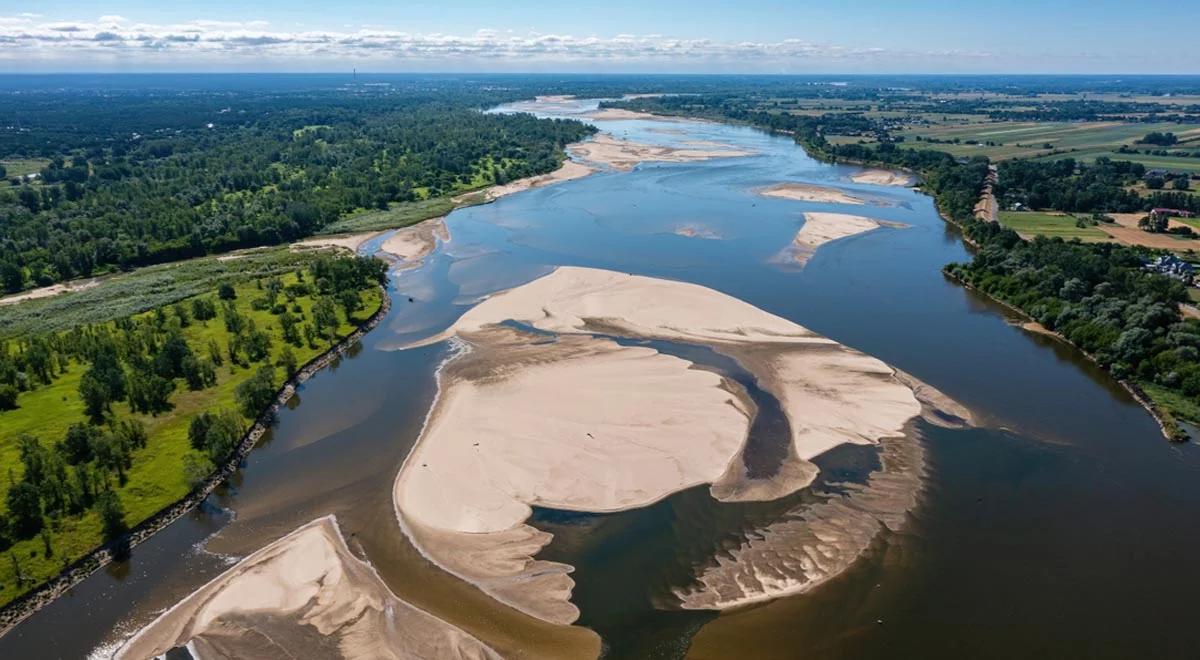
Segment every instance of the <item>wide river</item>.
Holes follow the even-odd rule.
[[[505,655],[569,655],[581,637],[575,629],[541,623],[504,607],[425,561],[400,532],[393,510],[392,483],[419,434],[436,392],[435,370],[449,352],[446,344],[396,351],[405,342],[443,328],[483,295],[530,281],[559,265],[589,266],[702,284],[756,305],[905,370],[970,407],[984,424],[976,430],[949,430],[918,422],[930,466],[923,497],[902,531],[885,533],[847,572],[807,593],[720,615],[655,607],[694,565],[771,514],[770,507],[718,505],[703,488],[687,490],[643,510],[599,516],[539,511],[532,523],[557,535],[542,556],[573,564],[580,624],[601,634],[609,658],[985,657],[1196,657],[1200,636],[1193,609],[1200,598],[1200,569],[1186,552],[1200,546],[1200,453],[1193,444],[1169,445],[1149,415],[1107,377],[1056,342],[1021,330],[1003,311],[942,278],[943,265],[970,258],[956,232],[940,219],[930,199],[912,190],[848,183],[855,168],[818,163],[787,138],[715,123],[635,120],[595,122],[618,137],[666,146],[711,141],[751,151],[756,155],[686,163],[646,163],[629,172],[607,171],[454,212],[446,219],[451,238],[418,268],[393,272],[391,315],[345,359],[307,383],[233,481],[196,511],[136,548],[130,560],[98,573],[0,639],[0,658],[104,657],[116,644],[241,557],[323,514],[335,513],[352,547],[371,561],[397,595],[472,632]],[[773,260],[795,235],[805,211],[858,212],[902,224],[827,244],[801,270]],[[755,189],[786,181],[832,185],[887,201],[881,207],[849,207],[761,197]],[[838,449],[819,459],[823,480],[853,479],[875,464],[871,449]],[[582,113],[589,104],[570,103],[542,110],[560,114]],[[684,226],[707,237],[679,235]]]

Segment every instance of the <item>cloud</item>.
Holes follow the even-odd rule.
[[[475,66],[521,70],[616,68],[788,70],[793,68],[852,67],[867,69],[898,61],[966,61],[990,59],[991,54],[953,51],[920,51],[848,46],[793,39],[770,42],[675,38],[671,36],[624,34],[608,37],[481,29],[471,34],[413,33],[382,26],[319,30],[272,29],[266,21],[239,22],[204,20],[165,24],[135,22],[120,16],[103,16],[93,21],[38,21],[36,16],[0,17],[0,61],[17,60],[30,64],[106,62],[132,66],[195,68],[199,64],[212,67],[270,63],[302,70],[315,64],[373,65],[394,70]]]

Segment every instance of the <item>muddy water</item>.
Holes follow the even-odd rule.
[[[755,151],[756,156],[679,164],[646,164],[629,173],[606,172],[453,213],[447,222],[452,238],[419,268],[396,273],[392,281],[393,311],[352,356],[310,381],[233,482],[197,511],[137,548],[128,562],[97,574],[0,640],[3,659],[97,656],[245,554],[322,514],[336,513],[353,549],[373,562],[398,595],[471,631],[510,656],[582,657],[599,651],[598,633],[609,657],[1010,657],[1014,656],[1191,657],[1200,642],[1190,611],[1200,590],[1200,569],[1187,556],[1200,540],[1200,456],[1193,445],[1168,446],[1147,414],[1102,375],[1060,345],[1012,326],[998,309],[943,280],[940,267],[968,256],[925,196],[907,190],[848,184],[849,167],[818,164],[787,140],[745,128],[703,123],[634,120],[597,122],[615,135],[660,145],[709,140]],[[694,569],[787,507],[818,501],[829,482],[853,480],[879,467],[873,450],[844,446],[821,457],[822,483],[783,502],[749,506],[715,504],[704,489],[687,490],[646,509],[603,517],[538,510],[534,523],[557,534],[545,557],[574,564],[581,627],[554,627],[495,605],[471,587],[434,569],[402,538],[392,513],[391,486],[436,394],[435,369],[448,353],[445,344],[398,352],[393,348],[445,326],[482,295],[530,280],[560,264],[592,266],[695,282],[729,293],[895,365],[971,406],[988,428],[958,432],[919,424],[929,472],[921,502],[901,532],[885,533],[849,571],[805,594],[724,614],[674,609],[672,590],[690,581]],[[807,210],[864,213],[910,227],[887,228],[823,246],[803,270],[781,269],[771,258],[789,243]],[[785,180],[835,185],[887,202],[876,209],[759,198],[752,190]],[[690,357],[719,370],[730,366],[694,353]],[[777,433],[767,415],[759,430],[768,439]],[[567,115],[587,108],[563,103],[554,112]],[[680,236],[682,226],[715,239]]]

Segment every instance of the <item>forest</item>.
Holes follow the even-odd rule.
[[[0,565],[0,604],[8,601],[55,574],[100,543],[119,538],[129,529],[187,494],[229,457],[252,421],[271,405],[284,381],[379,310],[387,266],[377,259],[306,253],[291,268],[267,276],[220,282],[204,293],[110,321],[78,324],[66,330],[24,333],[0,343],[0,461],[7,469],[0,494],[0,551],[7,555]]]
[[[0,115],[11,118],[21,130],[0,132],[0,159],[48,159],[36,180],[14,179],[0,189],[0,288],[10,292],[72,279],[246,247],[279,244],[307,236],[359,209],[386,209],[390,203],[430,199],[553,170],[561,163],[563,145],[589,135],[594,129],[579,122],[479,112],[480,107],[506,95],[480,95],[458,91],[418,94],[274,93],[224,91],[219,94],[132,93],[109,95],[12,94],[0,97]]]
[[[1137,212],[1163,207],[1200,212],[1200,198],[1182,191],[1159,190],[1142,197],[1129,189],[1147,175],[1143,164],[1099,158],[1091,165],[1066,158],[1052,161],[1008,160],[998,164],[998,182],[994,192],[1004,208],[1020,203],[1031,209],[1049,209],[1068,212]],[[1180,175],[1179,179],[1189,186],[1186,176]]]

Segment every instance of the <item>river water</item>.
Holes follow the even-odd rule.
[[[756,155],[689,163],[647,163],[630,172],[607,171],[454,212],[446,221],[452,238],[419,267],[392,273],[392,313],[348,357],[307,383],[233,481],[197,510],[134,550],[131,560],[101,571],[0,639],[0,658],[102,657],[122,639],[236,560],[322,514],[335,513],[354,550],[371,561],[399,596],[472,632],[508,656],[571,657],[587,642],[583,629],[542,624],[501,606],[425,561],[402,536],[392,510],[392,484],[436,394],[435,370],[451,350],[444,344],[406,351],[395,348],[444,327],[483,295],[531,280],[558,265],[590,266],[699,283],[747,301],[905,370],[969,406],[984,422],[982,429],[950,430],[917,423],[930,469],[923,497],[901,532],[885,533],[849,571],[805,594],[724,614],[660,608],[664,596],[727,540],[779,512],[769,504],[752,507],[718,505],[703,488],[685,491],[645,509],[600,517],[538,510],[532,523],[557,535],[542,556],[574,565],[581,625],[600,633],[608,657],[719,658],[1088,656],[1093,657],[1194,657],[1200,638],[1191,610],[1200,589],[1200,570],[1186,553],[1200,542],[1200,454],[1193,445],[1168,445],[1151,418],[1111,381],[1066,347],[1015,327],[999,308],[942,279],[941,266],[969,258],[956,233],[939,218],[929,198],[911,190],[847,183],[854,168],[816,163],[788,139],[747,128],[699,122],[625,120],[595,122],[618,137],[669,146],[707,140],[754,151]],[[862,212],[902,224],[825,245],[801,270],[774,261],[802,224],[803,211]],[[879,207],[846,207],[760,197],[755,188],[787,181],[836,185],[883,202]],[[877,466],[872,450],[845,446],[817,459],[824,481],[853,480]],[[570,115],[590,108],[585,102],[509,108]],[[683,226],[711,238],[679,236]]]

